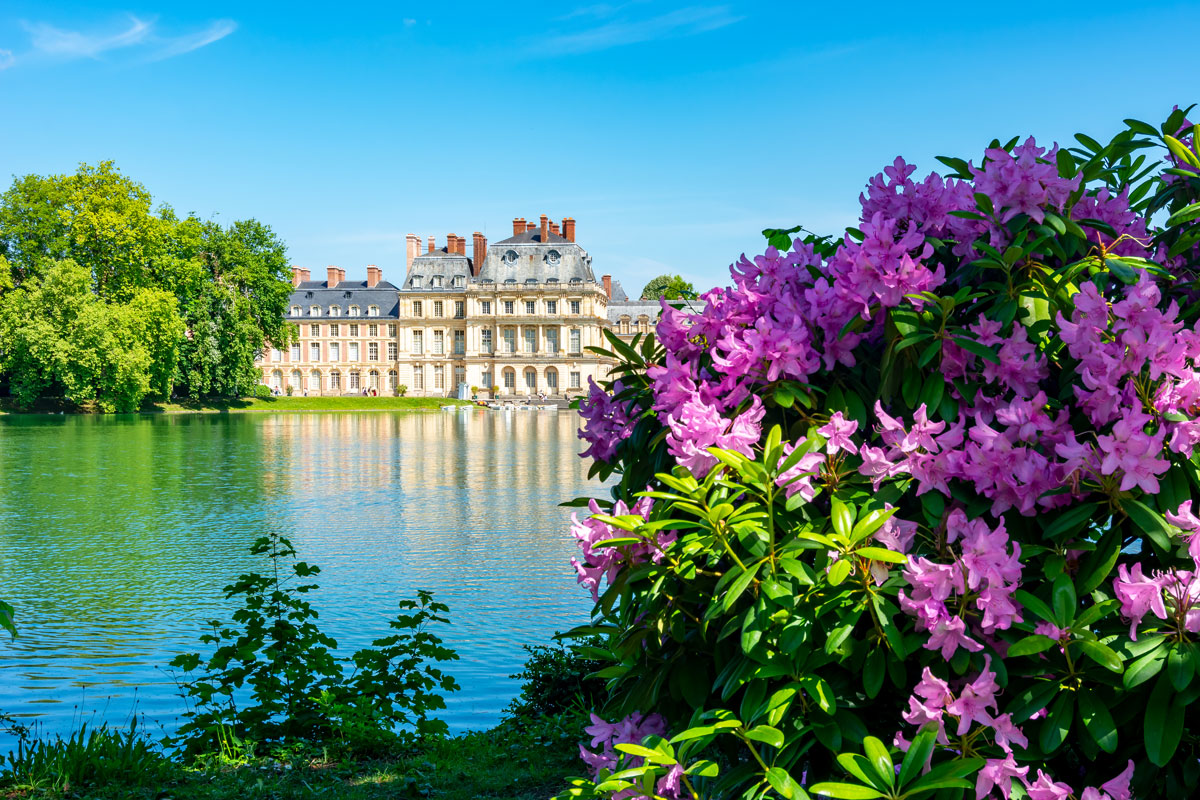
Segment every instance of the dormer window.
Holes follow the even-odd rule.
[[[420,288],[423,277],[422,275],[413,275],[411,280],[411,284],[412,288]]]
[[[341,315],[341,311],[340,307],[336,305],[332,305],[329,309],[329,315],[332,317],[338,317]]]
[[[458,275],[460,276],[454,276],[453,281],[453,286],[456,288],[463,288],[465,285],[465,276]]]
[[[348,310],[348,315],[351,317],[356,317],[360,316],[360,308],[356,305],[351,305]]]
[[[550,250],[545,257],[545,262],[550,266],[556,266],[559,264],[561,257],[560,253],[556,250]]]
[[[434,276],[432,279],[432,288],[443,288],[443,280],[442,276]]]
[[[368,317],[379,317],[379,307],[375,305],[368,306]]]
[[[297,305],[291,307],[291,316],[300,316],[302,312],[301,307]]]
[[[513,250],[507,250],[502,259],[505,264],[512,266],[518,261],[518,254]]]
[[[321,316],[321,310],[319,305],[310,306],[309,312],[310,316]]]
[[[504,282],[506,285],[511,284],[516,284],[516,279],[514,278],[507,278]]]

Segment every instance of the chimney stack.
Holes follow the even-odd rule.
[[[456,237],[457,251],[459,255],[466,256],[466,241],[465,237]]]
[[[311,274],[309,269],[305,268],[300,270],[301,278],[301,282],[307,282],[311,280]]]
[[[516,236],[522,233],[526,230],[526,224],[523,217],[513,218],[513,236]]]
[[[575,242],[575,221],[572,217],[563,218],[562,229],[564,238],[571,242]]]
[[[427,252],[432,254],[435,250],[435,237],[431,235],[428,238],[428,248]]]
[[[610,300],[612,296],[612,275],[602,275],[602,283],[604,287],[605,292]]]
[[[487,238],[480,232],[473,233],[473,248],[472,275],[477,276],[479,275],[486,257],[487,247]]]
[[[527,231],[535,229],[538,224],[532,221],[527,221],[525,230]]]
[[[414,260],[421,252],[421,240],[418,235],[410,233],[406,237],[406,270],[410,270]]]
[[[381,269],[374,265],[367,265],[367,288],[373,288],[379,284],[381,280]]]
[[[299,266],[294,265],[291,267],[292,275],[291,283],[293,287],[298,287],[303,280],[302,274],[303,272]]]
[[[327,268],[327,288],[335,288],[339,282],[339,268],[330,264]]]
[[[548,240],[548,234],[549,230],[548,225],[548,217],[544,213],[540,218],[540,241],[545,244]]]
[[[550,224],[550,233],[557,236],[560,232],[558,223],[551,221]]]

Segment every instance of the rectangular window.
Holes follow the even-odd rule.
[[[418,318],[423,316],[423,306],[422,301],[416,300],[418,301],[413,301],[413,316]]]
[[[534,315],[536,312],[536,301],[525,301],[525,313],[528,315]]]
[[[310,327],[310,336],[315,338],[320,336],[320,324],[311,324]]]
[[[443,276],[434,276],[432,279],[432,286],[435,288],[442,288],[443,284]]]
[[[368,343],[368,360],[375,361],[379,361],[379,346],[377,342]]]
[[[315,362],[321,361],[321,348],[320,343],[315,342],[310,344],[310,361]]]
[[[379,328],[378,324],[368,324],[368,336],[373,337],[377,337],[379,334]]]
[[[415,330],[413,333],[413,346],[412,350],[414,354],[423,354],[423,331],[419,330]]]
[[[481,331],[481,349],[483,353],[492,353],[493,349],[492,330],[486,329]]]
[[[576,315],[580,314],[580,301],[576,300],[572,300],[570,303],[570,312],[572,315]]]
[[[271,348],[271,362],[278,362],[282,361],[282,351],[276,348]]]
[[[460,275],[458,276],[454,276],[453,281],[453,286],[457,288],[463,288],[465,285],[465,276]]]
[[[355,362],[359,360],[360,353],[359,350],[359,344],[356,342],[352,342],[348,344],[348,357],[351,362]]]
[[[339,330],[339,324],[329,324],[329,335],[332,337],[336,337],[340,335]]]
[[[341,377],[339,372],[335,370],[330,375],[330,389],[341,389]]]
[[[438,364],[433,366],[434,374],[434,390],[442,390],[446,387],[444,385],[445,379],[444,374],[445,370],[443,365]]]
[[[569,373],[569,388],[577,389],[581,387],[581,373],[577,371],[573,371]]]
[[[557,314],[557,302],[554,300],[546,300],[546,310],[547,314],[552,316]]]
[[[581,354],[581,333],[580,329],[571,329],[569,333],[569,352],[573,354]]]
[[[465,331],[459,330],[455,330],[453,333],[453,353],[456,355],[461,355],[465,353]]]
[[[433,332],[433,347],[432,352],[435,354],[444,354],[444,332],[439,330]]]
[[[559,332],[557,328],[548,328],[546,331],[546,348],[549,353],[558,353],[559,349]]]
[[[481,314],[486,315],[491,315],[491,301],[481,301],[480,306]]]
[[[296,362],[300,361],[301,355],[301,347],[299,343],[291,344],[290,351],[290,359],[292,362]]]
[[[537,332],[536,328],[526,328],[524,332],[524,352],[529,353],[533,353],[537,351]]]
[[[552,394],[556,394],[558,389],[558,378],[556,370],[548,370],[546,373],[546,382],[548,389],[550,389]]]
[[[433,302],[433,315],[435,318],[439,318],[443,316],[443,301],[438,300]]]
[[[465,301],[454,301],[455,314],[454,315],[456,319],[460,319],[464,318],[465,314]]]
[[[413,369],[413,379],[414,389],[419,390],[424,390],[424,371],[422,365],[416,365]]]
[[[503,332],[504,340],[504,352],[509,353],[516,353],[516,332],[514,328],[505,328]]]
[[[331,342],[329,346],[330,358],[331,362],[336,362],[340,360],[340,344],[337,342]]]
[[[352,337],[359,336],[359,326],[357,323],[349,324],[349,333],[348,335]]]
[[[394,323],[389,323],[387,327],[387,335],[390,337],[395,337],[397,334],[397,325]]]
[[[360,373],[357,371],[351,371],[349,374],[349,383],[348,388],[351,390],[356,390],[360,388]]]
[[[396,342],[393,341],[388,343],[387,348],[387,356],[389,361],[395,361],[398,357],[398,347]]]
[[[454,369],[454,385],[453,387],[456,391],[459,386],[465,383],[465,367],[457,366]]]
[[[505,388],[510,390],[515,388],[515,372],[510,369],[503,373],[504,379],[504,384]]]
[[[504,303],[504,314],[511,315],[515,313],[514,307],[515,309],[514,301],[506,300]]]
[[[483,387],[485,391],[491,392],[494,385],[493,380],[493,374],[490,372],[484,372],[482,375],[484,387]]]

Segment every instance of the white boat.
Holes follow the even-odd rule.
[[[439,408],[444,411],[457,411],[460,406],[452,405],[443,405]]]
[[[537,407],[539,411],[557,412],[559,409],[557,405],[551,405],[540,405]]]

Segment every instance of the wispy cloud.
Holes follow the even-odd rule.
[[[0,50],[0,70],[20,61],[31,60],[61,60],[98,59],[110,52],[127,50],[140,53],[146,61],[156,61],[170,58],[194,51],[227,37],[237,29],[237,23],[227,19],[216,20],[203,29],[177,34],[161,34],[156,20],[144,20],[129,14],[128,22],[116,29],[83,31],[61,28],[45,22],[22,22],[30,37],[30,51],[18,56],[7,50]]]
[[[622,6],[601,5],[584,7],[569,14],[567,18],[586,17],[611,20],[587,29],[554,34],[540,40],[536,46],[536,52],[545,55],[566,55],[600,51],[626,45],[690,36],[722,28],[740,21],[742,17],[737,15],[727,6],[691,6],[648,18],[635,19],[619,13],[634,4],[627,4]]]

